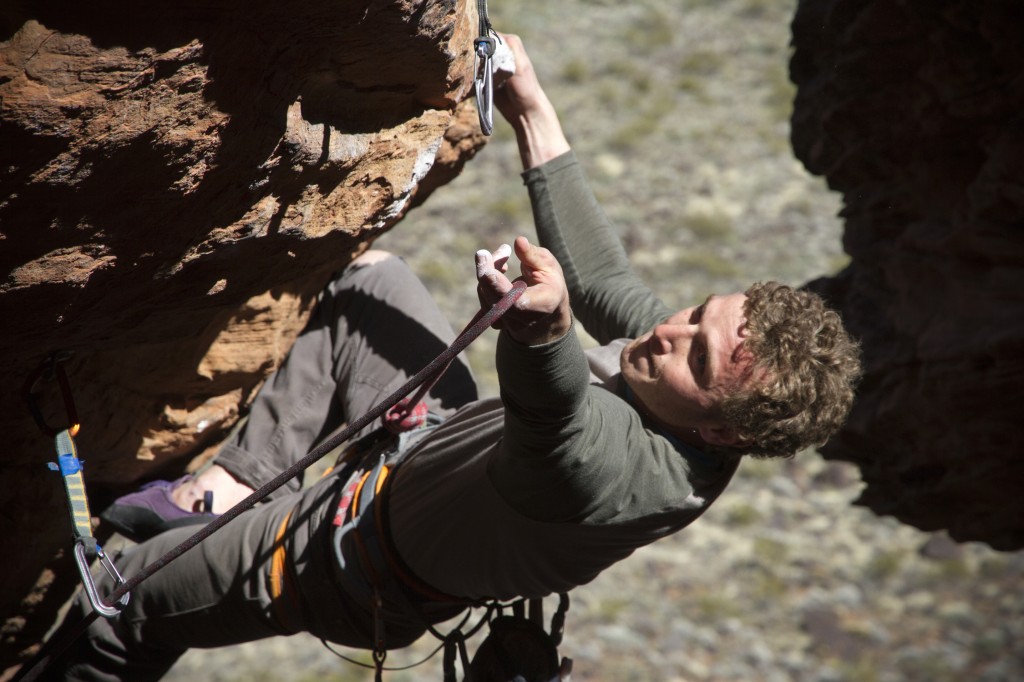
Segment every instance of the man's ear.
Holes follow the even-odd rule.
[[[736,431],[727,425],[707,426],[698,427],[698,431],[702,439],[708,444],[723,447],[739,447],[748,444],[748,441],[740,438]]]

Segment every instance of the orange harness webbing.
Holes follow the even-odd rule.
[[[285,537],[294,509],[288,513],[279,526],[275,537],[274,550],[271,561],[270,578],[270,593],[275,604],[282,604],[281,598],[290,599],[294,598],[294,578],[288,562],[288,553]],[[350,516],[359,502],[360,494],[371,472],[367,471],[357,483],[348,512]],[[375,493],[379,493],[390,470],[385,465],[377,481]],[[283,619],[283,609],[277,607],[277,614]]]
[[[277,619],[282,626],[289,627],[286,603],[294,599],[294,577],[290,568],[285,536],[291,518],[294,511],[294,508],[286,516],[281,523],[275,537],[274,550],[271,561],[270,583],[269,587],[272,599],[272,605]]]

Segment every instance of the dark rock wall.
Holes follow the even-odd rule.
[[[1024,547],[1024,284],[1024,3],[996,0],[807,0],[800,2],[793,26],[795,50],[790,73],[798,88],[791,136],[797,155],[812,172],[822,175],[844,197],[845,247],[853,261],[840,276],[812,284],[835,301],[853,331],[863,339],[866,375],[847,429],[824,450],[825,456],[858,463],[867,486],[858,502],[924,530],[946,528],[955,539],[983,541],[1001,550]]]
[[[83,429],[77,440],[95,515],[116,494],[155,476],[178,474],[222,438],[262,380],[278,364],[301,327],[325,279],[435,188],[451,179],[483,143],[466,97],[472,85],[472,43],[476,30],[475,5],[464,0],[386,2],[222,0],[195,2],[25,2],[5,2],[0,13],[0,317],[3,321],[2,366],[0,532],[13,556],[0,569],[0,611],[4,616],[0,671],[40,639],[78,578],[68,559],[70,529],[60,478],[45,467],[55,456],[52,440],[38,431],[18,393],[23,382],[55,350],[73,353],[65,366]],[[55,426],[67,423],[57,383],[43,380],[37,390],[41,412]]]

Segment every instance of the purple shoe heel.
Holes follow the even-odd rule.
[[[119,533],[136,542],[141,542],[170,529],[206,523],[219,515],[212,513],[212,492],[207,491],[204,496],[204,511],[194,512],[186,510],[176,505],[171,498],[172,490],[193,479],[190,474],[173,481],[158,480],[145,484],[137,491],[116,499],[111,505],[100,514],[100,519],[111,526]]]

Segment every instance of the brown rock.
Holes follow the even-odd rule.
[[[11,616],[4,623],[0,670],[40,639],[78,578],[67,558],[71,533],[59,478],[45,467],[55,457],[50,437],[40,434],[17,390],[54,351],[73,353],[65,366],[83,430],[77,439],[95,514],[116,494],[152,477],[177,474],[223,437],[260,384],[284,356],[326,278],[436,188],[451,179],[483,143],[464,101],[470,88],[476,7],[465,0],[437,2],[351,3],[323,0],[299,3],[219,0],[199,3],[6,3],[0,22],[0,314],[4,322],[0,430],[4,436],[0,531],[17,558],[2,569],[0,611]],[[42,381],[37,388],[39,407],[52,425],[68,421],[56,382]]]

